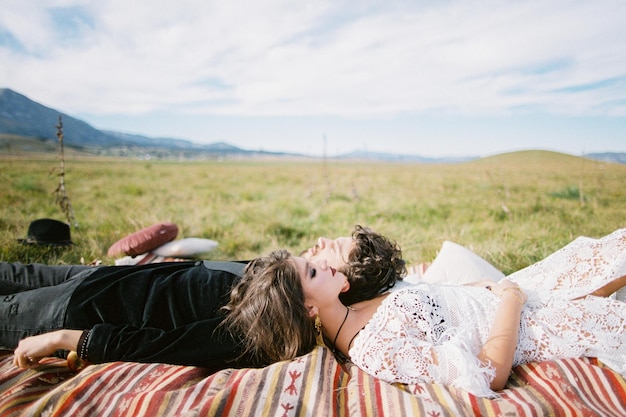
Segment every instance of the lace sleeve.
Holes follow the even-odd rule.
[[[481,363],[476,356],[476,347],[470,346],[465,331],[458,327],[447,328],[448,324],[444,310],[433,296],[411,289],[399,291],[388,297],[368,324],[355,340],[354,347],[350,352],[353,362],[367,373],[389,382],[411,383],[430,382],[439,383],[459,388],[480,396],[495,396],[489,385],[495,374],[492,368]]]
[[[511,274],[507,278],[517,283],[524,289],[542,292],[553,291],[561,298],[574,299],[590,294],[597,289],[626,274],[626,229],[618,229],[612,233],[599,239],[595,239],[587,237],[579,237],[567,245],[540,261],[516,272]]]

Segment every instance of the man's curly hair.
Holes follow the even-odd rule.
[[[348,277],[350,284],[350,290],[340,295],[341,301],[347,306],[365,300],[373,298],[377,295],[385,292],[394,286],[397,280],[401,280],[406,274],[405,262],[402,258],[402,252],[400,247],[396,242],[392,241],[368,228],[356,225],[352,235],[355,245],[349,256],[346,266],[340,270]]]

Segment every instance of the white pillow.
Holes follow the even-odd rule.
[[[484,259],[465,247],[456,243],[449,241],[444,241],[438,254],[422,276],[414,275],[408,275],[404,280],[411,283],[423,282],[444,284],[456,284],[461,285],[484,280],[491,280],[495,282],[505,277],[505,275]]]
[[[160,246],[152,251],[153,254],[165,257],[175,257],[182,258],[191,257],[195,255],[205,253],[213,250],[218,246],[218,242],[208,239],[191,237],[172,241],[171,241]]]

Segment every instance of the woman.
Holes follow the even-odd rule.
[[[603,297],[626,285],[626,228],[598,240],[579,239],[542,261],[495,284],[491,281],[467,286],[419,284],[347,306],[340,302],[339,295],[349,288],[346,277],[323,262],[313,262],[278,251],[249,264],[242,279],[231,295],[227,322],[233,332],[251,328],[245,339],[247,352],[267,362],[294,358],[311,350],[316,342],[315,320],[333,350],[344,355],[366,372],[387,381],[404,383],[435,382],[462,388],[476,395],[488,396],[504,387],[513,366],[534,361],[593,356],[626,376],[626,303]]]

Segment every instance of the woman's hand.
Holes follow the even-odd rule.
[[[504,279],[499,282],[495,282],[490,280],[478,281],[470,283],[462,284],[466,286],[482,287],[490,291],[499,298],[502,298],[505,292],[510,291],[514,293],[520,302],[524,304],[527,298],[526,294],[523,291],[518,284],[511,281],[507,279]]]
[[[43,334],[22,339],[14,351],[14,355],[13,362],[15,366],[26,369],[37,367],[42,359],[46,357],[50,357],[56,350],[76,350],[82,331],[78,330],[59,330]]]

